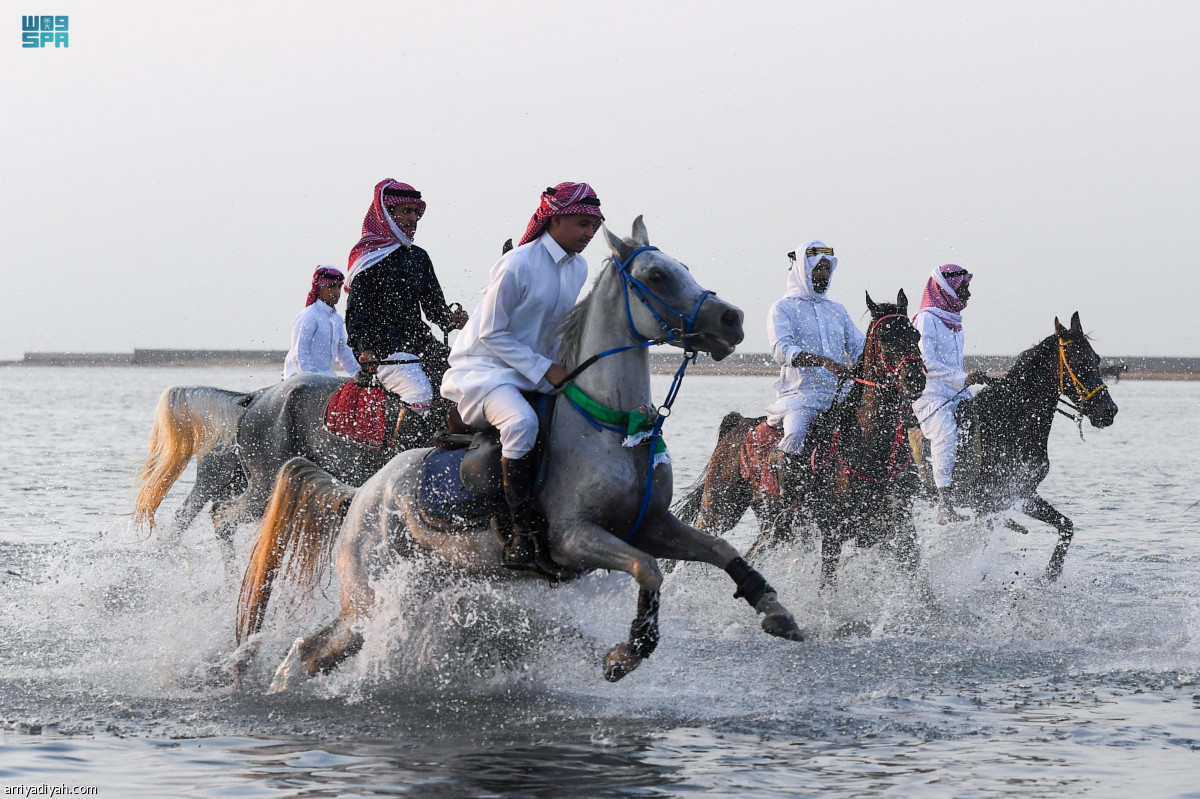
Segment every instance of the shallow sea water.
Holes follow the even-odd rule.
[[[1044,496],[1077,522],[1063,580],[1048,585],[1041,577],[1055,539],[1050,529],[1031,521],[1025,536],[981,520],[940,528],[927,506],[917,512],[929,600],[881,552],[848,550],[836,587],[818,589],[818,555],[808,548],[772,553],[758,565],[813,638],[799,645],[766,637],[723,573],[688,564],[670,574],[663,592],[661,646],[640,669],[615,686],[604,682],[597,659],[629,629],[637,592],[624,575],[594,574],[570,586],[449,584],[429,588],[405,565],[380,577],[381,604],[365,629],[365,649],[335,673],[280,695],[266,695],[271,673],[292,641],[331,618],[335,589],[275,611],[244,691],[234,694],[219,679],[232,647],[237,582],[228,577],[206,516],[177,538],[130,529],[128,514],[155,402],[173,384],[253,389],[274,381],[274,371],[225,368],[0,368],[0,644],[0,788],[98,786],[100,796],[549,796],[594,795],[1053,796],[1200,796],[1200,496],[1200,383],[1124,382],[1111,388],[1121,413],[1108,431],[1056,421]],[[690,376],[666,430],[680,493],[702,469],[725,411],[759,414],[772,395],[770,378]],[[167,519],[191,486],[190,469],[163,506]],[[741,548],[754,540],[750,515],[729,536]],[[236,540],[243,565],[255,531],[246,525]],[[657,397],[669,378],[655,378]]]

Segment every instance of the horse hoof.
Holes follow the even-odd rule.
[[[300,648],[303,642],[303,638],[296,638],[284,659],[277,668],[267,691],[268,694],[275,694],[285,692],[288,688],[293,673],[301,673],[304,668],[300,656]]]
[[[627,643],[620,643],[612,648],[606,655],[604,659],[604,675],[606,680],[610,682],[616,682],[637,668],[643,660],[631,652]]]
[[[785,611],[784,613],[768,615],[763,618],[761,626],[764,631],[771,635],[793,641],[801,642],[805,640],[803,632],[797,624],[791,614]]]

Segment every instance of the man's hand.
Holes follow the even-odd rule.
[[[566,380],[569,374],[565,368],[556,363],[552,363],[546,372],[544,376],[546,380],[556,387],[561,387]]]
[[[794,357],[792,363],[793,367],[823,367],[841,379],[848,379],[852,374],[849,369],[839,362],[824,356],[802,352]]]
[[[965,386],[969,386],[977,384],[981,384],[985,385],[990,383],[991,381],[985,370],[977,370],[968,374],[965,382]]]
[[[457,303],[453,303],[450,307],[450,318],[452,329],[463,329],[469,321],[469,315],[461,305]]]

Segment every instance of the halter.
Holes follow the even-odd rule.
[[[678,340],[684,342],[684,354],[662,407],[648,409],[654,419],[653,426],[638,443],[649,443],[646,485],[638,515],[624,541],[630,541],[643,521],[652,495],[653,477],[657,458],[655,451],[662,436],[662,427],[679,392],[687,366],[696,360],[698,353],[687,348],[687,340],[696,336],[694,332],[695,323],[703,303],[716,292],[704,290],[690,314],[686,314],[673,308],[628,272],[636,256],[645,251],[657,251],[658,247],[648,246],[637,247],[623,261],[615,255],[611,262],[622,280],[628,326],[635,339],[641,339],[640,343],[615,348],[593,355],[573,370],[562,384],[563,388],[582,372],[602,358],[629,350],[669,343]],[[655,339],[647,338],[637,329],[632,316],[629,294],[631,289],[652,314],[666,336]],[[598,418],[569,396],[567,402],[597,429],[622,433],[627,432]],[[680,328],[671,328],[647,298],[652,298],[670,314],[680,317]]]
[[[680,339],[684,341],[696,335],[693,331],[696,319],[704,302],[716,293],[710,290],[703,291],[690,315],[674,309],[629,273],[629,269],[637,255],[645,251],[658,251],[657,247],[647,245],[636,248],[624,261],[614,256],[613,264],[622,279],[627,320],[631,333],[646,342],[670,342]],[[660,327],[666,335],[665,339],[656,340],[648,338],[638,331],[632,317],[629,294],[631,290],[651,312]],[[669,313],[679,317],[682,325],[678,328],[671,328],[658,312],[648,298],[652,298]]]
[[[925,367],[918,355],[906,355],[894,366],[886,361],[880,340],[876,337],[874,344],[878,361],[883,364],[890,374],[896,375],[896,382],[899,382],[899,371],[908,360],[917,360],[925,371]],[[868,331],[868,338],[881,321],[891,318],[908,318],[902,314],[888,314],[874,319]],[[880,388],[880,383],[853,376],[853,382]]]
[[[1068,343],[1059,336],[1058,340],[1059,350],[1059,372],[1060,382],[1059,391],[1060,395],[1066,395],[1066,376],[1069,376],[1076,390],[1076,396],[1075,400],[1080,406],[1088,401],[1098,393],[1108,387],[1102,380],[1095,388],[1088,390],[1086,385],[1077,377],[1066,356],[1066,347]]]

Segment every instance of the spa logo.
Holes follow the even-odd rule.
[[[54,48],[63,47],[69,47],[69,31],[68,16],[64,15],[59,16],[39,15],[28,16],[22,15],[22,48],[43,48],[53,43]]]

